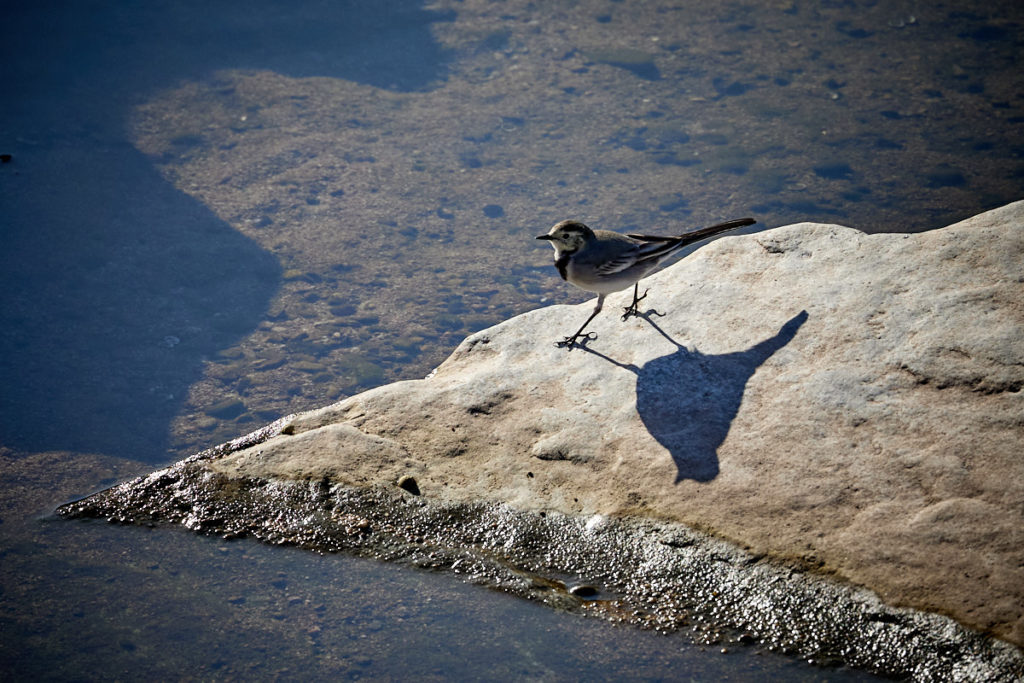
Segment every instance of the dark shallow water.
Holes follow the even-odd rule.
[[[223,545],[189,536],[39,520],[62,501],[240,434],[285,413],[315,407],[383,382],[424,376],[468,333],[540,305],[586,298],[567,290],[531,237],[570,215],[599,227],[669,232],[751,214],[765,227],[805,220],[842,223],[872,232],[934,229],[1024,196],[1024,82],[1018,64],[1024,41],[1024,11],[1018,3],[780,3],[769,7],[703,2],[464,3],[381,3],[213,3],[2,3],[0,154],[11,155],[0,171],[0,452],[4,487],[0,537],[0,624],[5,671],[45,678],[124,678],[145,671],[168,677],[388,677],[408,673],[565,679],[589,677],[711,678],[836,677],[842,674],[745,652],[722,655],[670,639],[553,613],[441,577],[337,557],[324,558],[241,543]]]

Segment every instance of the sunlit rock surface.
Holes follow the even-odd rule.
[[[224,490],[232,482],[313,481],[327,498],[332,491],[367,488],[396,491],[400,478],[413,477],[421,504],[505,504],[513,510],[595,519],[633,518],[686,525],[736,543],[758,561],[762,556],[871,589],[886,603],[950,616],[973,629],[1024,645],[1024,340],[1024,202],[1019,202],[934,232],[867,235],[838,225],[800,224],[718,240],[645,282],[655,314],[621,323],[617,307],[628,304],[628,292],[611,298],[589,328],[597,336],[571,352],[553,344],[582,324],[593,304],[545,307],[472,335],[427,379],[394,383],[283,421],[262,435],[193,460],[189,466]],[[73,506],[69,511],[128,519],[144,488],[140,479]],[[203,519],[202,504],[183,502],[169,520],[216,533],[233,528],[222,519]],[[372,533],[374,521],[344,518],[352,534]],[[260,536],[252,522],[238,529]]]

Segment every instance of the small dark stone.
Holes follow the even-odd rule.
[[[875,143],[875,147],[881,149],[903,149],[904,145],[901,143],[885,138],[878,138]]]
[[[592,597],[596,596],[599,592],[597,588],[591,585],[581,584],[569,588],[568,592],[572,595],[583,598]]]
[[[311,374],[314,374],[326,371],[328,368],[324,365],[315,361],[303,360],[299,360],[289,365],[292,369]]]
[[[853,172],[853,170],[847,163],[830,163],[817,166],[813,169],[815,174],[824,179],[835,180],[849,179]]]
[[[11,154],[5,154],[0,154],[0,163],[7,163],[11,162],[13,158]]]
[[[354,315],[358,310],[356,306],[351,304],[336,304],[330,306],[330,311],[332,315],[339,317],[344,317]]]
[[[693,546],[695,544],[695,540],[691,538],[681,537],[674,537],[668,539],[662,540],[661,543],[667,546],[677,548],[681,548]]]
[[[1008,28],[1000,25],[989,24],[981,27],[969,34],[969,37],[977,41],[982,42],[999,41],[1007,39],[1010,33]],[[959,34],[961,38],[966,34]]]
[[[682,198],[678,198],[678,199],[666,201],[663,203],[659,204],[659,209],[664,212],[670,212],[685,208],[689,205],[689,200]]]
[[[949,187],[961,187],[967,184],[965,176],[958,170],[954,168],[946,166],[940,166],[925,175],[926,182],[928,187],[934,189],[939,189]]]
[[[698,141],[709,144],[719,146],[726,145],[729,143],[729,139],[725,134],[711,132],[713,133],[705,133],[697,136]]]
[[[486,217],[491,218],[499,218],[505,215],[504,209],[499,205],[493,204],[489,204],[483,207],[483,212]]]
[[[852,27],[848,21],[838,21],[835,26],[836,30],[852,38],[859,39],[863,39],[869,37],[875,32],[865,29]]]
[[[717,77],[713,79],[712,85],[719,95],[724,97],[729,96],[739,96],[745,94],[748,90],[754,89],[752,85],[738,81],[728,82],[726,78]]]
[[[246,411],[246,405],[238,398],[228,398],[213,405],[204,410],[205,414],[222,419],[234,419]]]
[[[415,478],[409,475],[404,475],[398,479],[397,484],[399,487],[414,495],[419,496],[421,493]]]

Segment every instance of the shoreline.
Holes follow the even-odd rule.
[[[1024,655],[1012,644],[971,630],[942,615],[887,605],[871,590],[749,552],[733,544],[679,524],[635,517],[567,515],[556,511],[521,511],[501,503],[461,503],[414,495],[397,486],[353,487],[319,480],[297,481],[227,477],[208,468],[213,459],[263,442],[281,432],[291,420],[286,417],[255,432],[152,473],[59,507],[57,513],[66,519],[104,519],[111,523],[183,527],[197,533],[230,539],[251,538],[272,545],[287,545],[322,553],[347,553],[460,576],[466,580],[562,610],[665,633],[678,633],[696,643],[717,646],[752,645],[824,666],[844,665],[886,676],[928,680],[986,681],[1024,676]]]

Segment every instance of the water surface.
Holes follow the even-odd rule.
[[[336,557],[327,558],[176,534],[61,523],[39,518],[62,501],[243,433],[281,415],[315,407],[388,381],[424,376],[468,333],[541,305],[586,299],[565,287],[532,237],[570,216],[599,228],[672,232],[750,214],[765,228],[803,220],[840,223],[869,231],[913,231],[937,228],[1024,196],[1024,79],[1019,68],[1024,10],[1017,2],[770,3],[709,2],[412,2],[382,3],[132,3],[5,2],[0,78],[5,104],[0,111],[0,208],[0,446],[4,479],[0,608],[4,669],[45,679],[127,677],[140,670],[181,677],[389,677],[415,670],[430,678],[443,666],[456,677],[672,677],[832,677],[843,674],[747,653],[723,655],[657,636],[555,614],[440,577]]]

